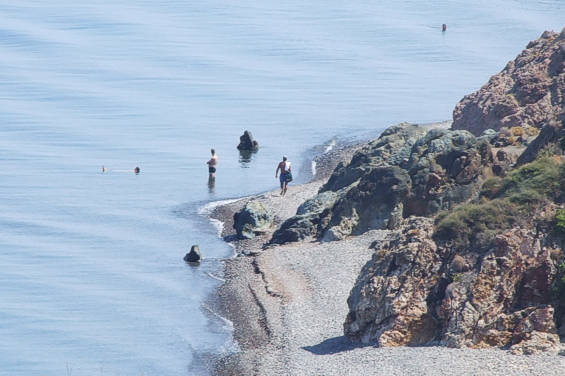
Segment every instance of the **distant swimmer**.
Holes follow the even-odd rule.
[[[446,24],[442,24],[442,32],[445,32],[447,29],[447,25]]]
[[[112,172],[127,173],[131,172],[131,170],[127,170],[113,169]],[[102,169],[102,173],[106,173],[111,171],[106,167],[103,164]],[[135,174],[139,174],[140,172],[140,167],[136,167],[132,170]]]
[[[276,171],[275,178],[277,178],[280,170],[280,179],[279,177],[280,182],[281,192],[280,194],[284,196],[286,194],[287,190],[288,183],[292,180],[291,163],[288,161],[286,156],[283,156],[283,160],[278,164]]]
[[[215,151],[216,150],[212,148],[211,151],[212,158],[211,156],[211,158],[207,163],[209,167],[208,169],[209,171],[209,177],[215,177],[216,167],[218,163],[218,157]]]

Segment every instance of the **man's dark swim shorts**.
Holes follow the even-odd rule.
[[[216,168],[214,167],[209,167],[209,173],[214,173],[216,172]]]

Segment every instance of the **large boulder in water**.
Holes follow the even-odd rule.
[[[269,231],[273,224],[274,219],[272,214],[262,203],[254,201],[249,201],[242,210],[234,214],[234,224],[233,226],[237,233],[238,237],[249,239],[253,238],[257,235]]]
[[[201,255],[198,245],[192,245],[190,252],[185,255],[184,260],[186,262],[192,263],[196,263],[200,262],[202,258]]]
[[[246,130],[245,130],[243,135],[241,136],[240,137],[240,142],[238,146],[236,147],[241,151],[256,151],[260,148],[258,143],[253,137],[250,131]]]

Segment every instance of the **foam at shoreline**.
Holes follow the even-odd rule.
[[[218,219],[210,216],[214,209],[220,206],[224,205],[228,205],[235,202],[245,198],[238,198],[236,199],[229,199],[214,201],[206,204],[199,209],[198,212],[199,215],[207,216],[208,219],[212,225],[216,228],[217,232],[217,236],[221,238],[221,235],[224,229],[225,222]],[[233,247],[229,242],[228,244]]]

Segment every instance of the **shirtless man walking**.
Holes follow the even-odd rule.
[[[207,163],[209,167],[209,176],[210,178],[214,178],[215,177],[216,167],[218,163],[218,157],[216,154],[215,149],[212,148],[211,150],[211,154],[212,156],[210,160]]]
[[[279,177],[281,190],[281,195],[285,195],[287,191],[288,182],[290,181],[291,165],[292,164],[288,161],[286,156],[283,156],[283,160],[279,163],[277,169],[276,168],[275,179],[276,177],[277,179],[279,170],[280,170],[280,179]]]

